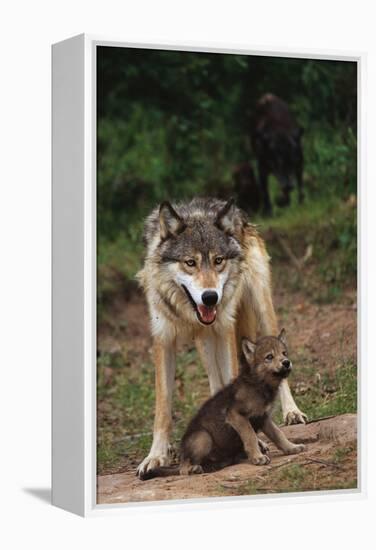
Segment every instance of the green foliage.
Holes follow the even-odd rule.
[[[344,196],[356,190],[356,63],[230,55],[102,47],[98,49],[98,229],[101,237],[114,240],[158,202],[166,198],[176,199],[214,193],[217,187],[232,189],[232,169],[237,163],[252,159],[249,136],[253,112],[257,100],[264,92],[272,92],[286,100],[305,131],[303,141],[306,161],[305,176],[309,196],[336,195]]]
[[[143,248],[142,243],[143,220],[141,219],[131,224],[113,240],[99,236],[97,246],[97,301],[98,319],[103,319],[106,307],[115,299],[117,295],[121,296],[126,294],[131,287],[136,285],[135,276],[141,265]]]
[[[307,193],[311,197],[343,197],[356,192],[357,188],[356,158],[357,146],[356,137],[352,128],[343,128],[339,131],[328,127],[312,127],[311,131],[305,135],[304,141],[306,184]]]
[[[98,282],[98,311],[100,319],[105,306],[113,297],[126,291],[142,262],[142,221],[153,206],[162,200],[190,198],[196,195],[215,195],[219,189],[232,193],[232,170],[235,165],[248,159],[256,166],[252,155],[249,136],[253,110],[258,98],[265,92],[273,92],[288,102],[298,121],[305,129],[303,139],[305,163],[304,179],[307,208],[300,209],[294,192],[292,208],[280,211],[275,203],[276,223],[293,227],[296,219],[305,217],[312,225],[306,233],[307,223],[302,224],[304,241],[313,241],[315,254],[321,262],[322,279],[327,285],[327,293],[320,298],[325,301],[337,298],[342,280],[355,271],[356,238],[356,219],[339,221],[337,215],[327,218],[328,204],[335,210],[341,199],[356,192],[356,63],[212,54],[102,47],[98,49],[98,127],[97,166]],[[327,263],[329,242],[339,252],[336,263]],[[280,185],[270,177],[271,194],[274,202],[280,192]],[[312,235],[317,221],[321,230]]]

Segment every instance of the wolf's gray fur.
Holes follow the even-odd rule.
[[[265,246],[254,225],[249,222],[245,213],[231,201],[226,202],[215,199],[194,199],[188,203],[163,203],[153,211],[146,221],[145,228],[146,255],[143,269],[137,275],[147,297],[153,338],[153,359],[156,371],[156,404],[153,443],[150,452],[138,469],[140,475],[150,469],[168,464],[169,436],[172,424],[172,396],[176,364],[176,351],[178,343],[195,341],[202,362],[208,374],[210,388],[212,395],[231,381],[238,373],[238,353],[242,337],[253,341],[259,336],[278,333],[278,329],[272,299],[269,259]],[[286,380],[279,385],[283,416],[287,423],[304,422],[305,416],[296,406]]]

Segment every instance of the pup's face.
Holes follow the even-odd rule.
[[[278,337],[267,336],[260,339],[256,344],[246,339],[243,340],[242,345],[243,352],[249,366],[259,378],[271,383],[275,383],[280,381],[288,376],[292,369],[292,364],[288,357],[288,352],[285,337],[284,328]]]

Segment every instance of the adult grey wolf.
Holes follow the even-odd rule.
[[[268,188],[268,176],[271,172],[276,176],[282,188],[282,196],[279,200],[280,207],[290,203],[290,193],[293,187],[293,182],[296,178],[298,190],[298,198],[301,203],[303,199],[303,155],[301,140],[303,129],[297,124],[286,103],[275,95],[269,93],[262,96],[258,102],[252,126],[251,137],[253,149],[258,163],[259,182],[264,204],[264,211],[268,213],[271,211],[271,205]]]
[[[153,356],[156,372],[156,402],[153,441],[149,454],[138,467],[138,475],[142,476],[145,472],[168,464],[169,437],[172,425],[172,393],[174,384],[176,361],[176,346],[178,341],[194,339],[201,359],[208,375],[211,394],[215,393],[232,380],[238,374],[238,350],[243,337],[255,342],[257,335],[278,334],[277,323],[272,301],[269,260],[264,243],[253,226],[248,221],[245,213],[235,206],[232,200],[226,202],[215,199],[194,199],[190,202],[172,205],[166,201],[153,211],[146,221],[145,236],[147,250],[144,266],[137,276],[145,292],[148,303],[153,341]],[[280,386],[280,393],[283,416],[286,423],[303,423],[306,418],[294,402],[287,381],[283,380]]]
[[[271,419],[271,410],[281,383],[291,372],[292,366],[288,356],[284,329],[278,337],[268,336],[261,338],[256,344],[245,338],[242,343],[241,370],[235,380],[206,401],[188,425],[181,442],[180,465],[175,468],[167,468],[163,467],[147,471],[141,479],[149,479],[153,477],[182,474],[199,474],[216,466],[222,467],[237,462],[244,454],[248,462],[256,465],[269,464],[270,457],[260,449],[256,433],[261,429],[284,454],[297,454],[305,449],[304,445],[291,443]]]

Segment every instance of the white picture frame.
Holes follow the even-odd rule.
[[[135,510],[145,506],[169,509],[179,507],[204,507],[266,505],[272,497],[274,502],[283,502],[287,499],[316,501],[363,498],[366,494],[365,392],[366,375],[362,360],[365,348],[366,270],[364,252],[365,156],[365,54],[336,52],[254,49],[249,45],[233,48],[229,45],[217,44],[133,44],[106,38],[81,34],[52,46],[52,191],[53,241],[52,270],[53,276],[52,293],[53,301],[52,324],[52,501],[54,505],[82,516],[89,516]],[[230,53],[354,61],[358,64],[358,322],[358,489],[311,493],[212,498],[196,500],[143,503],[127,503],[115,505],[97,505],[96,500],[96,156],[96,46],[179,50],[199,52]]]

